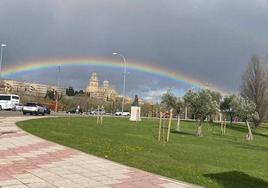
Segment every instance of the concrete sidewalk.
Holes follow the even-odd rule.
[[[102,188],[106,187],[121,188],[129,188],[164,187],[168,188],[183,187],[199,187],[194,185],[173,180],[123,165],[97,157],[66,147],[47,141],[27,133],[19,129],[15,124],[18,121],[30,119],[34,117],[0,117],[0,188],[17,188],[34,187],[39,188],[62,187],[66,188],[81,187],[91,187]]]

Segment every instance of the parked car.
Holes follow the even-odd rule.
[[[50,108],[48,106],[42,105],[44,108],[45,115],[46,114],[50,114],[51,112]]]
[[[130,112],[126,111],[122,112],[117,112],[116,111],[115,116],[130,116]]]
[[[76,113],[76,108],[72,108],[68,110],[67,109],[66,113],[73,113],[71,114]]]
[[[95,112],[97,111],[93,110],[88,113],[91,115],[95,115],[97,113]]]
[[[17,105],[16,103],[12,109],[14,111],[22,111],[23,109],[23,104],[19,103],[17,103]]]
[[[40,115],[38,114],[45,115],[45,109],[42,105],[35,103],[28,103],[24,106],[23,107],[22,111],[25,116],[27,114],[34,115],[32,114],[36,115]]]
[[[77,113],[77,109],[78,108],[72,108],[68,110],[67,109],[66,113],[71,114]],[[83,113],[82,109],[80,108],[78,111],[79,113]]]
[[[115,116],[121,116],[122,114],[122,112],[115,112]]]
[[[130,116],[130,112],[126,111],[125,110],[122,114],[122,116]]]
[[[96,109],[98,110],[94,110],[90,112],[90,115],[104,115],[106,113],[104,109],[98,109],[100,110]]]

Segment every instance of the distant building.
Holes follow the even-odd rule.
[[[47,91],[57,91],[63,95],[67,95],[66,94],[65,88],[59,88],[56,86],[55,85],[41,84],[33,82],[22,81],[6,79],[4,80],[0,80],[0,92],[5,93],[22,93],[32,95],[46,96]]]
[[[106,80],[104,81],[102,86],[99,86],[99,82],[98,77],[96,72],[93,72],[89,80],[89,82],[86,88],[86,94],[87,92],[90,96],[90,97],[102,99],[114,99],[119,96],[117,92],[111,87],[110,86],[109,81]]]

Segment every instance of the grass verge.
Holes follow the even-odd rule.
[[[209,125],[205,123],[203,129],[204,137],[195,137],[196,122],[181,122],[181,126],[182,132],[175,132],[175,126],[176,122],[173,122],[169,143],[157,142],[158,128],[158,121],[146,120],[136,123],[123,118],[104,118],[104,125],[100,126],[96,124],[96,119],[91,117],[62,117],[60,118],[49,118],[25,121],[17,124],[24,130],[42,138],[98,156],[124,164],[155,173],[172,178],[197,184],[207,187],[229,187],[233,188],[244,187],[268,187],[268,133],[266,128],[257,129],[254,135],[254,140],[250,143],[245,141],[244,137],[247,131],[243,125],[227,125],[227,134],[224,136],[220,135],[220,129],[217,124]]]

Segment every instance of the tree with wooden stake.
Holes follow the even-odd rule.
[[[162,140],[161,139],[161,135],[162,125],[162,117],[163,115],[161,111],[160,110],[159,117],[160,115],[159,120],[159,128],[158,137],[158,141]]]
[[[207,90],[208,89],[204,89],[197,92],[193,91],[188,91],[184,96],[184,100],[187,105],[191,108],[193,114],[199,121],[196,135],[199,136],[203,136],[202,129],[202,125],[203,121],[207,118],[208,115],[217,113],[219,108],[218,102],[214,100],[212,94],[211,96],[211,91]]]
[[[171,127],[172,121],[173,111],[172,109],[168,112],[170,113],[165,113],[161,112],[161,109],[160,112],[159,124],[158,135],[158,141],[161,141],[161,137],[163,141],[167,141],[168,142],[169,140]],[[167,114],[169,114],[169,115],[168,119],[169,118],[167,130],[167,137],[165,137],[165,130],[166,126],[165,125],[167,118]],[[161,135],[162,133],[162,137]]]
[[[165,143],[165,130],[166,116],[165,118],[166,114],[165,112],[161,112],[161,108],[159,114],[160,115],[159,122],[159,128],[158,137],[158,141],[161,141],[161,138]]]
[[[226,120],[228,115],[230,119],[230,121],[231,125],[233,121],[234,112],[233,109],[231,105],[231,103],[233,99],[233,98],[237,97],[235,95],[231,95],[231,96],[224,97],[223,101],[220,104],[220,109],[222,113],[225,116]]]
[[[226,131],[226,123],[227,125],[226,120],[226,115],[221,113],[222,118],[221,119],[221,134],[224,135],[225,135]]]
[[[103,125],[103,120],[104,110],[104,106],[102,106],[101,109],[100,120],[100,124]]]
[[[165,94],[164,93],[162,97],[161,104],[162,104],[166,107],[164,108],[170,109],[174,109],[176,112],[178,117],[177,118],[177,122],[176,131],[181,131],[180,126],[180,115],[181,111],[184,107],[184,102],[182,98],[178,97],[175,96],[171,91],[172,90],[168,90]]]
[[[249,121],[252,121],[256,113],[255,108],[256,110],[256,104],[253,102],[249,100],[242,97],[236,97],[232,100],[231,104],[234,110],[236,116],[240,118],[243,122],[244,121],[248,129],[248,132],[245,137],[246,139],[246,140],[250,141],[253,140],[253,136],[250,125],[249,126]]]
[[[165,112],[162,117],[163,122],[162,123],[162,140],[165,141],[165,130],[166,116],[165,118],[166,114]],[[164,118],[164,119],[163,120],[163,118]]]
[[[99,112],[100,109],[98,104],[96,115],[98,116],[96,116],[97,118],[97,125],[99,125],[100,121],[100,110]]]
[[[172,121],[173,111],[171,108],[170,113],[168,126],[167,137],[166,141],[169,142],[170,132]]]
[[[222,97],[220,93],[215,91],[207,90],[207,91],[210,95],[212,97],[212,101],[215,105],[216,108],[209,108],[207,114],[208,122],[210,126],[211,128],[212,126],[212,131],[214,126],[213,120],[214,121],[213,117],[218,113],[220,113],[220,104],[222,100]]]
[[[100,109],[100,106],[98,106],[97,111],[97,125],[102,125],[103,123],[103,116],[104,109],[103,105]]]

